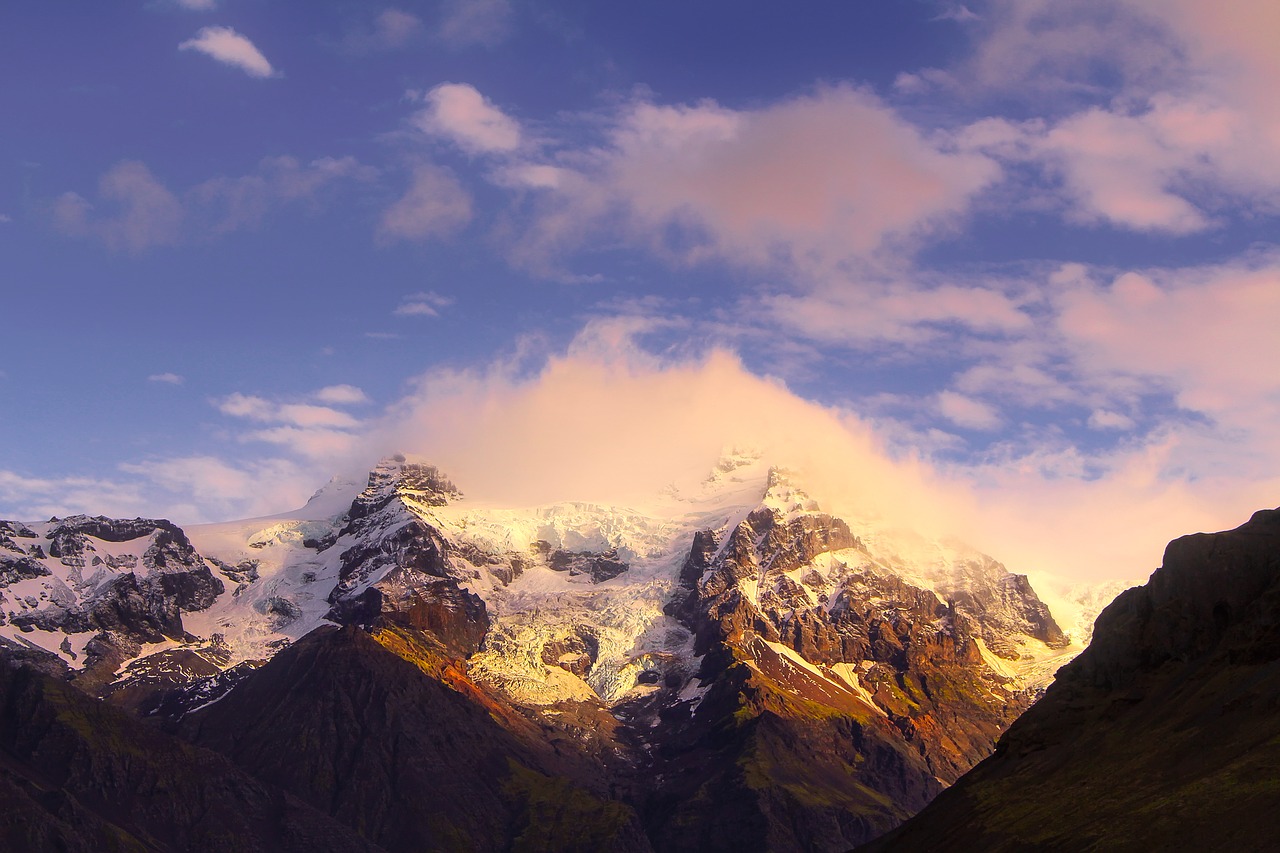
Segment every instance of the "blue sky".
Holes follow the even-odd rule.
[[[1264,0],[1205,5],[1193,0],[753,3],[448,1],[396,4],[195,0],[68,4],[14,0],[1,11],[0,288],[5,340],[0,361],[0,518],[86,511],[197,521],[264,513],[299,503],[331,474],[398,448],[433,457],[501,494],[503,480],[543,484],[507,498],[549,499],[596,482],[606,492],[624,478],[611,459],[644,453],[675,459],[712,446],[780,436],[831,456],[870,454],[911,470],[963,532],[1033,563],[1122,561],[1184,530],[1229,525],[1280,494],[1280,257],[1275,238],[1280,196],[1279,10]],[[833,416],[855,440],[846,448],[813,438]],[[696,428],[684,417],[693,393],[718,401]],[[1095,550],[1066,552],[1073,526],[1097,530]],[[643,415],[618,420],[637,394],[649,404]],[[669,467],[650,460],[633,485]],[[568,468],[592,477],[556,480]]]

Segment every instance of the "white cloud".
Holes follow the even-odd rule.
[[[318,427],[343,429],[356,427],[361,423],[348,413],[326,406],[298,403],[276,403],[260,397],[236,392],[214,403],[219,411],[230,416],[264,422],[274,422],[302,428]],[[352,390],[359,391],[351,386],[335,386],[327,390],[330,396],[345,396],[349,398]]]
[[[399,316],[415,316],[438,317],[441,310],[454,304],[455,299],[430,291],[412,294],[405,297],[393,313]]]
[[[504,41],[512,31],[513,9],[509,0],[446,0],[437,33],[442,40],[457,48],[479,45],[492,47]]]
[[[402,197],[383,212],[378,231],[378,239],[385,244],[400,240],[420,240],[451,235],[467,224],[472,216],[472,202],[470,196],[451,171],[434,165],[422,164],[414,168],[409,188]]]
[[[194,50],[210,57],[217,61],[240,69],[252,77],[267,78],[278,76],[278,73],[257,47],[246,37],[229,27],[219,26],[202,27],[193,38],[179,44],[179,50]]]
[[[185,210],[178,198],[156,179],[144,164],[134,161],[123,161],[110,168],[99,181],[98,196],[102,210],[75,192],[65,193],[56,200],[53,207],[54,222],[67,234],[98,238],[110,249],[137,253],[155,246],[176,244],[180,238]]]
[[[152,374],[147,377],[149,382],[174,385],[181,385],[186,381],[183,376],[170,372]]]
[[[367,403],[369,399],[363,390],[358,387],[347,384],[340,384],[321,388],[312,395],[318,402],[334,405],[355,405]]]
[[[28,477],[13,471],[0,469],[0,505],[5,506],[4,517],[29,521],[78,513],[132,515],[138,507],[145,506],[144,489],[137,484],[113,482],[102,478],[80,477]]]
[[[147,491],[147,499],[126,510],[114,510],[109,513],[126,517],[140,513],[168,517],[181,524],[261,516],[301,506],[315,489],[316,471],[293,461],[279,458],[237,463],[206,455],[169,458],[120,465],[121,471],[139,478],[134,487]],[[92,509],[95,514],[103,509]]]
[[[512,152],[520,146],[521,132],[518,123],[494,105],[471,85],[463,83],[444,83],[433,88],[423,97],[428,106],[414,117],[413,123],[425,133],[447,139],[471,154]]]
[[[172,0],[176,5],[182,8],[193,11],[210,11],[216,8],[218,0]]]

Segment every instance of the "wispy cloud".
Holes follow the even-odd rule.
[[[112,167],[100,179],[98,189],[100,209],[79,194],[72,192],[65,193],[54,202],[53,211],[55,223],[65,232],[79,236],[91,236],[100,239],[110,249],[138,253],[152,247],[177,243],[180,237],[185,210],[178,198],[159,182],[144,164],[134,161],[124,161]]]
[[[147,381],[154,383],[174,385],[180,385],[184,384],[185,380],[183,376],[170,372],[148,375]]]
[[[478,45],[492,47],[502,42],[513,32],[514,12],[510,0],[446,0],[437,30],[438,37],[453,47],[462,48]]]
[[[420,18],[399,8],[387,8],[380,12],[369,27],[351,31],[342,39],[340,47],[347,53],[360,54],[398,50],[408,46],[423,32],[423,25]]]
[[[239,440],[246,442],[262,442],[287,447],[294,453],[310,459],[333,459],[355,447],[364,423],[347,412],[333,407],[337,405],[351,405],[364,400],[363,392],[353,386],[343,385],[324,388],[314,393],[312,398],[332,405],[270,400],[260,396],[235,393],[214,401],[215,407],[224,415],[265,425],[253,428],[238,435]]]
[[[179,45],[179,50],[193,50],[206,55],[221,63],[240,69],[253,78],[271,78],[279,74],[253,42],[230,27],[220,26],[211,26],[200,29],[195,36]]]
[[[454,304],[455,299],[430,291],[411,294],[405,297],[393,313],[398,316],[415,316],[438,317],[441,310]]]
[[[174,4],[182,8],[193,11],[211,11],[217,7],[218,0],[173,0]]]
[[[369,399],[365,392],[358,387],[347,384],[341,384],[323,387],[313,394],[313,398],[319,402],[331,405],[356,405],[368,403]]]
[[[265,158],[253,174],[209,179],[179,194],[169,189],[142,162],[124,161],[113,166],[99,180],[98,195],[94,203],[74,191],[65,193],[55,200],[51,208],[55,225],[68,234],[99,239],[110,249],[138,253],[156,246],[179,244],[196,232],[206,238],[260,225],[269,212],[291,203],[319,210],[329,188],[341,184],[370,184],[378,175],[377,170],[349,157],[321,157],[305,163],[291,156]]]
[[[414,241],[447,236],[456,233],[472,219],[472,199],[453,172],[443,167],[424,163],[414,167],[409,186],[403,195],[383,212],[378,229],[378,239],[384,244],[405,240]]]

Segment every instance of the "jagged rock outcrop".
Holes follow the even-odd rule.
[[[654,841],[663,849],[840,849],[875,836],[920,808],[949,783],[990,752],[996,738],[1032,699],[984,666],[980,642],[983,614],[902,581],[875,561],[845,522],[811,508],[798,515],[767,505],[754,510],[720,542],[710,529],[697,534],[681,571],[681,591],[668,609],[695,633],[694,653],[703,657],[697,678],[710,689],[690,718],[682,721],[674,709],[664,716],[667,760],[658,766],[667,782],[647,812]],[[692,838],[685,830],[715,803],[735,814],[732,824]],[[1016,583],[997,586],[996,595],[1025,590],[1025,610],[1043,610],[1033,591]]]
[[[112,519],[79,515],[48,522],[39,529],[4,521],[0,541],[0,592],[8,593],[4,621],[27,634],[34,630],[84,636],[81,648],[86,662],[76,676],[84,689],[95,693],[112,680],[120,663],[137,654],[143,644],[186,637],[181,613],[207,609],[226,590],[180,528],[162,519]]]
[[[1280,510],[1265,510],[1234,531],[1186,536],[1169,544],[1162,565],[1145,586],[1124,591],[1097,619],[1092,645],[1059,673],[1041,700],[1012,725],[995,752],[906,825],[865,850],[930,851],[941,849],[1142,851],[1160,849],[1211,851],[1274,849],[1280,838],[1280,719]]]

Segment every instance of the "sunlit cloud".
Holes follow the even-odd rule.
[[[709,101],[689,105],[631,104],[617,117],[602,147],[561,153],[560,163],[526,163],[498,173],[502,181],[542,190],[528,233],[512,252],[518,262],[546,266],[555,256],[582,248],[587,238],[624,239],[679,263],[717,261],[758,266],[783,265],[813,271],[872,254],[893,240],[908,240],[932,228],[942,227],[964,212],[971,198],[999,177],[1000,167],[983,153],[955,151],[947,140],[928,138],[868,91],[840,84],[752,110],[734,110]]]
[[[425,133],[447,139],[468,152],[474,154],[515,151],[522,141],[519,123],[494,105],[471,85],[463,83],[445,83],[434,87],[422,97],[428,106],[414,117],[413,123]]]
[[[252,77],[261,78],[269,78],[279,75],[259,49],[246,37],[229,27],[221,26],[203,27],[193,38],[179,44],[179,50],[193,50],[203,54],[221,63],[240,69]]]

